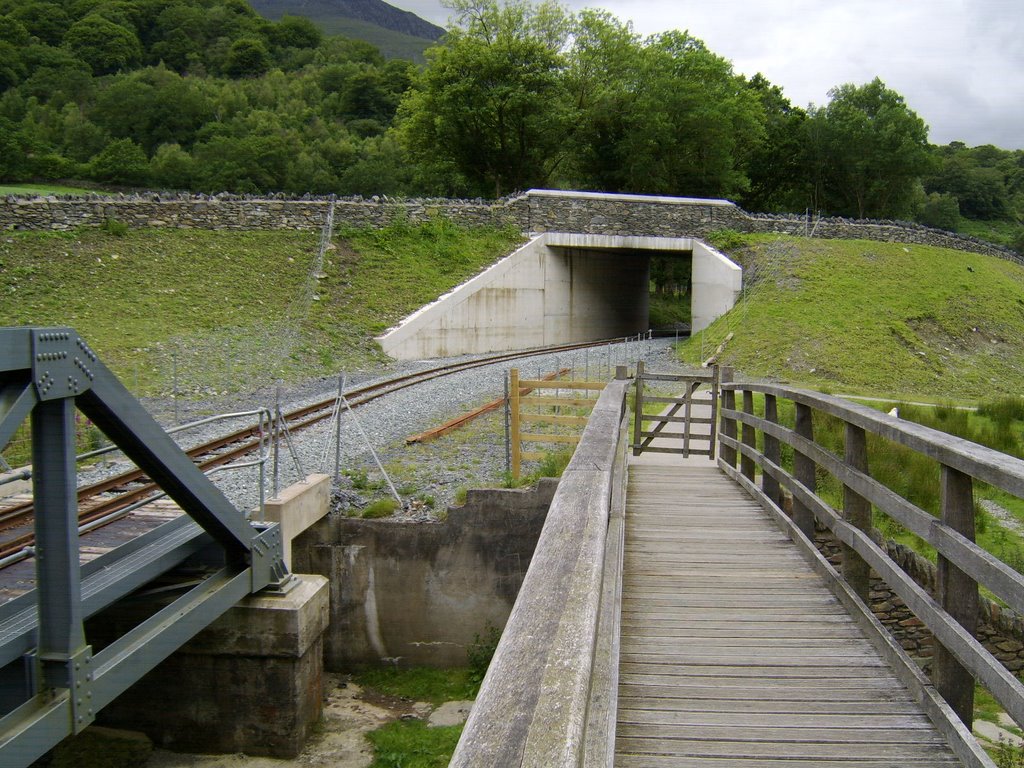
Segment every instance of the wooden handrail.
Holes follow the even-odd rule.
[[[831,530],[844,549],[844,573],[851,576],[851,588],[863,601],[867,594],[866,575],[869,566],[892,588],[931,631],[940,647],[934,661],[935,686],[968,728],[972,719],[974,677],[983,684],[1018,723],[1024,723],[1024,685],[974,638],[979,583],[1018,612],[1024,613],[1024,576],[974,543],[972,482],[978,480],[1024,498],[1024,461],[946,433],[890,416],[865,406],[810,391],[763,383],[722,383],[721,417],[722,468],[766,503],[778,509],[783,487],[793,496],[793,521],[807,539],[812,540],[814,521]],[[924,511],[871,477],[865,438],[870,432],[936,460],[942,469],[942,519]],[[869,505],[873,505],[933,546],[939,557],[939,595],[931,595],[895,563],[872,537]],[[814,441],[813,418],[815,413],[828,414],[846,424],[846,450],[841,458]],[[815,473],[822,469],[843,486],[845,513],[838,512],[816,493]],[[798,409],[795,430],[778,424],[777,399],[791,400]],[[780,464],[780,445],[788,445],[795,451],[792,474]],[[753,414],[753,393],[765,394],[766,417]],[[757,432],[764,436],[764,453],[756,449]],[[756,482],[755,467],[760,469],[760,486]],[[742,395],[742,410],[735,405]]]
[[[616,649],[605,644],[618,633],[598,628],[615,619],[618,602],[610,575],[616,573],[615,557],[621,554],[621,512],[615,513],[624,496],[626,430],[625,397],[631,381],[615,380],[605,387],[553,499],[531,563],[450,765],[459,768],[506,768],[512,766],[543,768],[579,768],[586,754],[605,754],[614,712],[615,672],[608,660]]]

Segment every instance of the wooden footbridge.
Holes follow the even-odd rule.
[[[974,637],[980,583],[1012,610],[1024,609],[1024,577],[973,544],[973,488],[975,479],[1024,497],[1024,462],[833,397],[775,386],[733,383],[728,372],[683,378],[645,374],[640,368],[634,389],[637,413],[653,402],[659,416],[644,416],[630,429],[625,397],[634,384],[622,379],[605,388],[555,498],[522,590],[451,765],[456,766],[645,766],[788,766],[994,766],[970,733],[975,679],[988,689],[1018,723],[1024,722],[1024,687]],[[870,477],[868,434],[935,458],[942,488],[941,519],[919,509]],[[930,680],[877,621],[866,604],[870,572],[879,575],[932,632],[937,643]],[[932,595],[901,570],[870,533],[871,506],[889,515],[938,549],[938,590]],[[846,439],[842,457],[814,441],[815,419],[841,419]],[[815,530],[832,534],[843,546],[841,574],[814,547]],[[817,493],[818,477],[835,476],[843,489],[838,511]],[[680,397],[650,396],[649,389],[672,386]]]

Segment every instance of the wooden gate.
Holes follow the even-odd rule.
[[[720,384],[719,366],[713,366],[707,373],[683,375],[651,373],[646,372],[642,361],[637,364],[633,452],[634,457],[644,452],[678,454],[685,458],[696,454],[714,459],[716,448],[718,399]],[[674,397],[645,394],[645,382],[656,382],[674,385],[673,389],[682,389],[682,394]],[[663,405],[657,413],[644,413],[644,405],[653,403]],[[665,431],[669,424],[682,424],[682,431]],[[660,444],[653,444],[656,438]],[[666,446],[665,440],[672,441]]]

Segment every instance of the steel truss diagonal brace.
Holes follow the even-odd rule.
[[[38,400],[34,389],[28,381],[11,380],[0,384],[0,450],[7,445],[20,425],[25,421]]]

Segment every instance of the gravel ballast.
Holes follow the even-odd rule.
[[[503,362],[463,371],[394,392],[341,415],[340,483],[336,482],[336,498],[344,512],[357,515],[368,502],[393,495],[372,454],[376,453],[403,501],[404,509],[396,514],[396,519],[433,519],[455,501],[460,488],[499,486],[507,470],[503,411],[499,409],[448,435],[429,442],[406,445],[406,438],[439,425],[503,395],[507,370],[518,366],[521,377],[537,377],[571,367],[571,378],[609,379],[617,366],[628,362],[631,371],[637,359],[643,359],[649,370],[675,372],[686,369],[672,355],[671,340],[650,340],[525,358],[517,363]],[[278,446],[278,487],[283,489],[311,473],[334,474],[336,422],[330,418],[295,434]],[[248,396],[178,403],[178,419],[184,423],[214,414],[274,408],[278,392],[261,391]],[[254,468],[216,472],[211,477],[239,509],[256,510],[259,504],[259,472]],[[283,412],[331,397],[338,392],[339,377],[307,381],[279,392]],[[393,365],[347,378],[346,390],[403,374],[435,367],[455,360],[428,360]],[[177,441],[184,446],[196,445],[255,421],[252,416],[217,422],[176,434]],[[78,482],[86,484],[127,468],[124,461],[114,458],[81,472]],[[173,426],[174,403],[152,400],[144,404],[167,427]],[[266,464],[265,497],[273,496],[274,472],[272,459]]]

